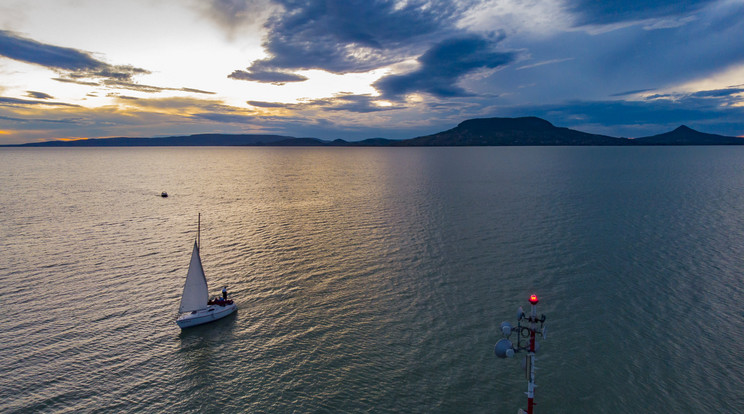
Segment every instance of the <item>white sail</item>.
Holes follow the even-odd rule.
[[[192,252],[191,260],[186,279],[180,305],[180,313],[189,312],[206,308],[209,298],[207,282],[205,276],[200,258],[198,245],[195,240],[194,248]]]

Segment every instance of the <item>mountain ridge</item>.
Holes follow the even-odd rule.
[[[625,139],[587,133],[566,128],[553,126],[549,121],[536,117],[523,117],[521,118],[482,118],[466,120],[449,130],[434,134],[410,139],[408,145],[425,146],[512,146],[577,145],[628,145]]]
[[[685,125],[683,125],[669,132],[635,139],[632,141],[638,141],[637,144],[648,145],[706,145],[705,142],[715,142],[715,144],[706,144],[709,145],[740,145],[744,143],[744,139],[736,137],[732,137],[714,134],[710,134],[697,131]]]
[[[190,135],[146,138],[124,137],[83,139],[66,141],[58,140],[4,146],[41,147],[184,146],[370,146],[381,147],[420,146],[605,146],[670,145],[744,145],[744,139],[740,138],[699,132],[684,125],[665,133],[639,138],[619,138],[606,135],[593,134],[563,127],[557,127],[548,121],[537,117],[525,117],[511,118],[495,117],[469,119],[448,130],[433,134],[400,140],[381,138],[371,138],[359,141],[349,141],[338,139],[332,141],[309,137],[300,138],[289,136],[253,134],[198,134]]]

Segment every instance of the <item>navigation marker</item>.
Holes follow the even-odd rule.
[[[534,390],[537,386],[535,383],[535,372],[538,368],[535,366],[536,356],[539,346],[536,340],[536,336],[539,335],[545,340],[546,328],[544,324],[546,317],[543,313],[539,319],[537,316],[537,305],[539,300],[536,294],[532,294],[528,299],[531,304],[531,311],[529,316],[526,316],[522,307],[519,307],[517,316],[518,322],[516,330],[517,342],[516,347],[509,339],[514,329],[510,323],[505,321],[501,323],[501,329],[503,338],[498,341],[494,348],[495,355],[500,358],[512,358],[516,352],[527,350],[528,354],[525,358],[525,366],[528,379],[528,388],[527,393],[528,401],[527,410],[519,409],[518,414],[534,414]],[[521,326],[522,319],[527,319],[529,326]],[[527,343],[522,345],[522,337],[529,338]],[[540,328],[536,327],[539,322]]]

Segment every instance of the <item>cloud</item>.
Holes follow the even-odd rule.
[[[196,119],[201,119],[223,123],[246,123],[255,120],[254,116],[240,114],[236,114],[213,112],[206,112],[202,113],[197,113],[190,116]]]
[[[149,110],[164,111],[170,113],[186,113],[192,111],[200,111],[204,110],[211,111],[221,110],[232,107],[225,106],[221,100],[211,100],[199,99],[188,97],[147,98],[135,98],[114,94],[109,95],[121,100],[125,100],[127,105]]]
[[[66,119],[56,120],[51,119],[31,118],[23,118],[4,116],[0,116],[0,120],[4,120],[19,123],[47,123],[64,124],[68,124],[75,123],[75,120]]]
[[[97,87],[104,86],[112,88],[130,90],[145,93],[159,93],[165,91],[178,91],[192,93],[215,95],[215,92],[205,91],[197,89],[182,87],[184,88],[178,88],[160,87],[152,85],[141,84],[133,82],[122,81],[117,79],[105,79],[101,81],[92,81],[78,80],[68,77],[66,78],[52,78],[52,80],[65,83],[72,83],[80,85]]]
[[[674,28],[683,26],[694,21],[698,18],[694,16],[687,16],[685,17],[675,17],[669,18],[653,19],[645,25],[643,26],[644,30],[653,30]]]
[[[420,65],[417,70],[401,75],[391,75],[380,79],[372,85],[379,90],[385,98],[397,99],[403,95],[420,92],[427,93],[436,97],[456,97],[471,96],[472,94],[456,84],[462,77],[480,69],[495,69],[514,61],[516,54],[512,52],[495,51],[494,47],[498,40],[494,41],[480,36],[469,36],[448,39],[438,43],[417,59]]]
[[[282,85],[288,82],[301,82],[307,80],[308,78],[304,76],[295,74],[288,72],[276,70],[260,71],[262,70],[252,70],[250,69],[246,71],[240,70],[236,70],[227,77],[238,80],[257,81],[255,82],[271,83],[277,85]]]
[[[744,94],[744,88],[736,87],[720,89],[713,90],[701,91],[690,94],[691,97],[698,98],[731,98]],[[744,101],[740,96],[739,101]]]
[[[605,0],[601,1],[591,0],[568,0],[566,9],[575,14],[575,22],[576,26],[589,25],[603,25],[623,22],[665,18],[671,16],[689,15],[715,2],[717,0],[689,0],[681,2],[677,0]]]
[[[205,13],[207,17],[214,21],[221,28],[226,29],[231,38],[234,36],[236,31],[247,24],[249,25],[257,21],[261,21],[266,18],[266,14],[272,12],[273,8],[270,0],[200,0],[193,3],[201,12]]]
[[[281,9],[266,21],[265,28],[268,33],[262,45],[269,57],[255,61],[245,70],[235,70],[229,78],[273,83],[296,82],[305,80],[304,76],[290,73],[299,70],[318,69],[333,73],[361,73],[402,61],[423,52],[430,43],[444,36],[463,31],[455,27],[457,20],[474,1],[424,0],[396,1],[382,0],[274,0]],[[221,9],[220,5],[212,4],[217,9]]]
[[[519,60],[517,64],[504,67],[495,75],[476,83],[468,81],[468,89],[499,94],[500,104],[523,105],[533,103],[559,103],[571,100],[593,101],[616,97],[621,98],[626,91],[659,91],[663,93],[677,89],[688,90],[683,87],[693,81],[703,81],[723,72],[727,68],[742,67],[744,52],[744,19],[739,18],[744,12],[744,2],[726,2],[700,10],[693,21],[683,27],[675,27],[662,30],[646,30],[638,24],[611,31],[595,34],[582,30],[569,30],[540,38],[511,35],[502,43],[520,51],[520,58],[529,56],[532,60]],[[517,70],[522,64],[569,58],[574,58],[553,65],[534,66],[527,70]],[[713,89],[740,82],[735,81],[737,73],[732,73],[726,83],[709,85],[701,89]]]
[[[616,93],[609,95],[612,97],[620,97],[634,95],[647,92],[653,91],[655,89],[636,89],[638,90],[633,90]]]
[[[334,73],[361,72],[380,67],[398,59],[394,52],[398,49],[405,49],[427,35],[440,31],[443,27],[454,23],[454,18],[458,13],[456,3],[449,1],[430,1],[414,0],[406,2],[397,2],[381,0],[311,0],[299,2],[288,0],[279,0],[286,12],[269,20],[267,27],[269,34],[264,46],[272,57],[263,61],[259,61],[258,65],[291,69],[319,68]]]
[[[42,43],[22,37],[10,31],[0,30],[0,55],[14,60],[46,67],[61,73],[63,79],[75,83],[81,79],[102,78],[122,82],[130,81],[134,75],[150,73],[143,69],[127,65],[117,66],[110,65],[93,58],[89,53],[75,49],[56,46]]]
[[[119,89],[123,89],[128,90],[146,93],[159,93],[166,90],[179,90],[177,89],[169,88],[165,88],[156,86],[116,80],[114,79],[107,79],[100,84],[103,85]]]
[[[517,67],[515,70],[523,70],[542,66],[547,65],[558,63],[574,60],[576,58],[561,58],[559,59],[552,59],[530,64]]]
[[[731,88],[683,94],[652,95],[643,100],[635,101],[614,100],[610,101],[583,101],[577,100],[545,105],[526,105],[499,109],[500,116],[517,116],[532,115],[545,118],[557,125],[571,127],[590,132],[636,137],[665,132],[683,124],[705,132],[732,136],[739,135],[744,131],[744,106],[736,106],[744,102],[744,88]]]
[[[114,94],[115,104],[94,108],[69,105],[59,106],[50,106],[50,102],[23,99],[0,97],[0,122],[14,132],[1,138],[0,143],[14,143],[71,137],[151,136],[182,135],[201,133],[263,133],[264,123],[271,122],[271,117],[262,116],[259,124],[249,124],[250,120],[258,117],[253,110],[231,106],[218,99],[198,99],[194,97],[174,97],[157,99],[128,97]],[[292,120],[278,120],[272,121],[278,125]]]
[[[573,17],[565,8],[563,0],[484,0],[471,5],[466,11],[458,23],[458,27],[466,28],[471,31],[482,32],[494,30],[495,27],[511,35],[517,33],[540,37],[547,36],[556,32],[572,27]]]
[[[131,82],[118,81],[114,80],[105,80],[102,85],[123,89],[146,93],[159,93],[165,91],[176,91],[192,93],[213,95],[216,93],[197,89],[182,87],[184,88],[178,88],[160,87],[152,85],[148,85]]]
[[[195,60],[200,53],[210,53],[211,67],[223,71],[214,84],[200,72],[188,72],[197,66],[171,59],[172,67],[159,64],[157,78],[174,80],[189,76],[218,92],[148,84],[148,71],[131,65],[110,65],[103,56],[116,56],[118,45],[109,43],[110,50],[90,51],[60,46],[78,46],[61,31],[52,44],[42,42],[42,28],[18,23],[19,32],[0,31],[0,60],[11,59],[49,69],[56,81],[85,86],[76,97],[95,92],[100,99],[63,101],[55,88],[32,83],[37,73],[22,74],[24,65],[6,65],[16,73],[3,74],[0,96],[14,97],[0,101],[0,115],[14,119],[81,118],[74,136],[126,134],[160,135],[174,132],[237,131],[272,128],[276,133],[306,136],[312,131],[339,131],[382,136],[431,133],[470,118],[506,115],[540,115],[559,125],[596,127],[606,121],[604,133],[636,135],[644,128],[658,128],[674,123],[720,123],[719,133],[732,134],[741,115],[742,92],[735,74],[724,79],[716,74],[744,64],[744,3],[740,0],[665,2],[556,0],[188,0],[188,7],[202,11],[201,17],[217,23],[230,40],[198,21],[178,19],[177,8],[166,8],[174,19],[169,36],[160,37],[163,42],[181,39],[178,46],[190,47],[176,31],[182,26],[214,45],[214,51],[190,46]],[[287,85],[283,90],[231,83],[226,79]],[[100,108],[53,106],[56,100]],[[247,54],[243,64],[233,61],[237,49]],[[257,57],[254,47],[261,41],[265,55]],[[263,27],[262,38],[253,32],[259,24]],[[248,103],[232,107],[225,102],[244,102]],[[145,62],[149,55],[145,52],[137,62]],[[151,99],[177,95],[179,99]],[[95,13],[85,13],[94,22]],[[373,82],[379,97],[369,87]],[[35,131],[25,136],[35,139]]]
[[[285,103],[254,101],[246,101],[249,105],[260,108],[280,108],[295,111],[344,111],[356,113],[366,113],[388,111],[392,110],[403,109],[403,107],[370,95],[357,95],[349,93],[341,93],[328,98],[305,100],[295,104]]]
[[[367,95],[340,94],[330,98],[321,99],[304,102],[297,106],[301,108],[316,107],[331,111],[345,111],[357,113],[366,113],[386,111],[402,109],[402,106],[393,105],[388,102],[381,101],[379,97],[375,97]]]
[[[46,44],[20,36],[10,31],[0,30],[0,55],[12,59],[31,64],[43,66],[58,72],[59,76],[51,79],[59,82],[98,87],[103,86],[112,88],[123,89],[146,93],[159,93],[165,91],[178,91],[203,94],[213,94],[215,93],[192,88],[172,88],[141,84],[132,81],[136,75],[150,74],[148,70],[128,65],[111,65],[94,58],[88,52]],[[29,91],[27,95],[40,99],[49,99],[50,96],[42,93]]]
[[[0,55],[4,56],[8,58],[20,61],[66,71],[92,71],[104,68],[106,65],[90,56],[88,53],[74,49],[61,47],[45,44],[29,39],[21,37],[12,32],[4,30],[0,30]]]
[[[247,101],[248,104],[255,107],[266,108],[283,108],[289,106],[291,106],[291,104],[287,104],[274,102],[252,101]]]
[[[59,77],[57,78],[53,78],[51,79],[60,82],[67,83],[71,83],[86,86],[100,86],[102,85],[98,82],[88,81],[83,81],[66,78],[63,78]]]
[[[27,96],[36,99],[53,99],[53,96],[50,95],[42,92],[32,91],[27,91],[26,97]]]
[[[177,89],[184,92],[203,94],[207,94],[214,95],[216,94],[216,92],[206,91],[197,89],[189,88],[184,87],[184,88]]]
[[[0,97],[0,106],[36,106],[40,105],[45,106],[56,106],[75,107],[79,107],[79,105],[72,104],[59,102],[36,100],[28,100],[16,98],[4,97]]]

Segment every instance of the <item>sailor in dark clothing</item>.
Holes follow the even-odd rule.
[[[227,287],[225,287],[227,286],[223,287],[222,291],[223,299],[226,300],[227,300]]]

